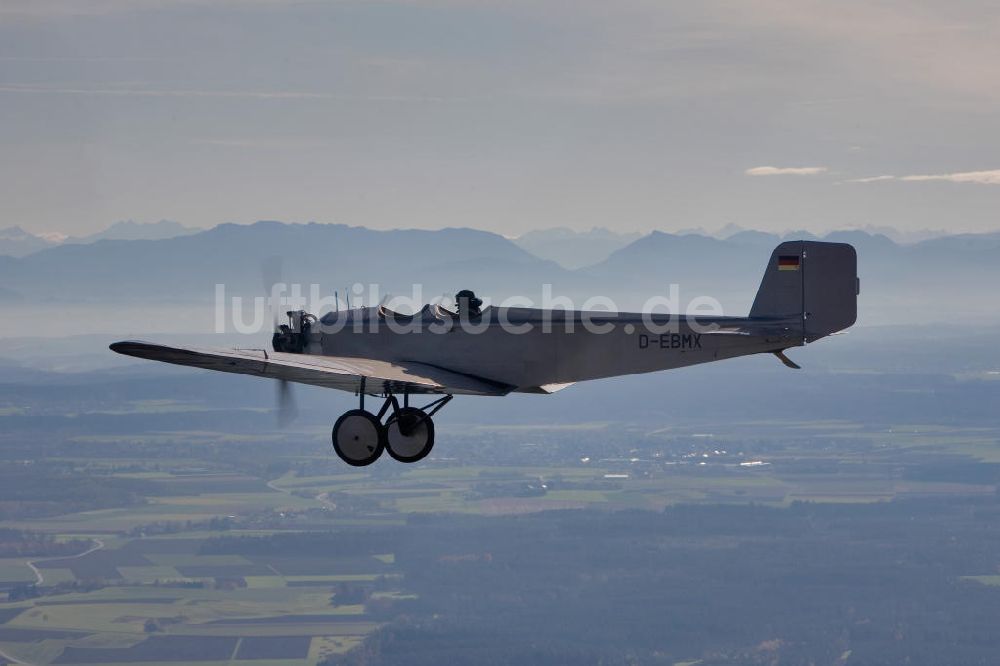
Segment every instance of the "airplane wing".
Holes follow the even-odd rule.
[[[487,395],[498,396],[508,394],[513,387],[472,376],[416,362],[391,362],[368,359],[276,352],[261,350],[240,350],[213,348],[168,346],[140,341],[124,341],[111,344],[110,350],[126,355],[175,364],[233,373],[251,375],[355,392],[378,394],[383,392],[421,394]]]

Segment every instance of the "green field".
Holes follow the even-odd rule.
[[[635,434],[642,447],[604,446],[610,431],[603,423],[570,428],[507,427],[493,432],[505,446],[520,446],[540,432],[560,439],[565,453],[533,466],[475,459],[467,465],[431,459],[418,466],[391,471],[346,469],[310,452],[285,455],[278,473],[220,462],[229,457],[165,457],[79,455],[58,458],[52,463],[73,466],[77,474],[144,485],[150,492],[133,504],[6,521],[0,527],[48,533],[62,540],[77,538],[102,547],[82,557],[8,557],[0,559],[0,579],[11,587],[36,581],[30,560],[45,577],[36,597],[0,604],[0,649],[9,657],[36,664],[90,663],[141,664],[315,664],[330,655],[355,647],[382,624],[369,604],[392,604],[412,598],[390,547],[374,543],[370,551],[345,555],[335,538],[329,553],[271,552],[252,541],[399,525],[432,513],[497,516],[563,509],[662,509],[684,503],[786,505],[796,502],[869,503],[909,497],[984,496],[995,492],[996,483],[936,473],[935,460],[1000,462],[1000,434],[990,429],[905,426],[868,428],[844,421],[747,423],[717,428],[669,426]],[[227,451],[255,445],[273,459],[270,436],[249,438],[206,432],[78,437],[89,446],[170,446],[178,441]],[[997,585],[997,575],[968,576],[985,585]],[[212,550],[219,539],[236,539],[231,550]],[[152,403],[136,407],[163,413],[173,405]],[[923,471],[918,474],[898,472],[911,459]],[[352,588],[365,588],[368,600],[350,598]]]

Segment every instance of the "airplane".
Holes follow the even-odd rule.
[[[280,380],[280,395],[292,382],[351,391],[359,398],[359,407],[342,414],[332,428],[332,445],[337,455],[350,466],[372,465],[386,451],[394,460],[413,464],[430,454],[435,440],[433,416],[456,395],[502,396],[512,393],[550,394],[581,381],[671,369],[754,354],[772,353],[788,367],[799,369],[783,352],[845,330],[856,322],[859,287],[856,250],[849,244],[812,241],[786,241],[773,250],[748,317],[700,316],[484,307],[470,290],[457,293],[455,311],[431,304],[408,316],[380,306],[333,311],[320,318],[303,311],[288,312],[289,323],[275,329],[270,351],[169,346],[139,341],[120,341],[109,346],[116,353],[175,364]],[[410,406],[410,396],[430,396],[434,399],[422,407]],[[365,409],[366,396],[383,400],[377,413]]]

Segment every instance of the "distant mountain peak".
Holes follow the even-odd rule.
[[[6,228],[0,229],[0,239],[7,240],[22,239],[31,235],[19,226],[15,225]]]
[[[56,243],[42,236],[29,233],[17,224],[0,230],[0,255],[21,257],[52,246]]]
[[[46,232],[40,232],[35,235],[46,240],[54,244],[59,244],[64,242],[70,237],[62,232],[54,231],[50,231]]]
[[[138,222],[130,219],[116,222],[99,232],[81,237],[68,238],[66,242],[79,243],[88,243],[103,240],[158,240],[196,233],[202,229],[188,227],[175,221],[163,219],[156,222]]]
[[[737,224],[730,222],[725,225],[713,234],[712,235],[721,239],[726,239],[737,234],[750,231],[756,231],[754,230],[750,230]]]
[[[642,234],[635,232],[617,232],[604,227],[595,226],[587,230],[576,230],[565,227],[555,227],[531,231],[511,240],[521,248],[537,257],[554,262],[565,268],[574,269],[598,263],[606,259],[611,253],[640,238]]]

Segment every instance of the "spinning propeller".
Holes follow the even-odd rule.
[[[275,302],[274,287],[282,282],[282,260],[277,255],[264,259],[261,265],[261,271],[263,286],[267,295],[268,303],[272,317],[272,333],[279,333],[279,303]],[[284,427],[290,424],[297,417],[298,413],[295,403],[294,393],[290,382],[285,379],[278,379],[276,387],[275,406],[278,425]]]

